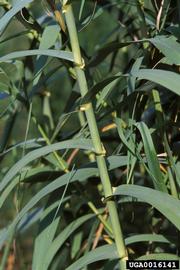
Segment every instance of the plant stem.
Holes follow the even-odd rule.
[[[91,136],[96,152],[96,158],[101,180],[103,187],[105,198],[107,198],[107,205],[112,225],[114,238],[116,243],[118,253],[120,262],[120,269],[126,269],[126,261],[128,258],[126,249],[120,224],[115,202],[112,199],[112,189],[110,180],[104,156],[105,156],[105,150],[101,142],[99,133],[94,112],[91,101],[87,104],[81,105],[81,111],[84,111],[86,116]],[[87,79],[86,81],[85,73],[83,69],[84,65],[81,55],[76,26],[72,8],[70,4],[63,6],[63,12],[65,13],[65,17],[70,39],[72,51],[73,52],[74,60],[76,75],[82,98],[88,92]]]
[[[68,166],[62,157],[61,158],[55,150],[53,153],[53,154],[57,161],[60,167],[65,173],[69,172],[68,167]],[[37,124],[37,119],[33,116],[32,118],[34,122],[37,126],[38,129],[40,133],[44,139],[46,141],[47,145],[51,145],[50,139],[47,136],[41,125],[38,122]]]

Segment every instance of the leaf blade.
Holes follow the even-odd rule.
[[[32,2],[34,1],[32,0],[24,0],[16,2],[16,4],[7,12],[5,14],[0,20],[0,33],[1,35],[7,25],[14,16],[15,15],[22,9],[27,5],[31,3]]]
[[[156,208],[159,211],[169,220],[179,229],[180,229],[180,202],[179,200],[174,198],[168,194],[149,188],[136,185],[122,185],[115,188],[114,195],[126,195],[134,197],[140,199]]]
[[[132,73],[132,75],[137,77],[139,81],[140,80],[148,80],[156,83],[161,85],[175,93],[175,94],[180,95],[180,91],[179,87],[180,83],[180,75],[174,72],[157,69],[141,69],[137,72]]]
[[[15,175],[25,166],[30,162],[37,158],[42,157],[40,156],[46,155],[51,152],[57,151],[58,150],[72,148],[72,149],[77,148],[88,150],[90,150],[94,152],[95,150],[93,146],[92,141],[88,139],[73,139],[75,140],[70,140],[59,142],[61,143],[56,143],[51,145],[45,146],[30,152],[26,155],[13,166],[7,173],[3,179],[0,184],[0,191],[2,191],[8,184]]]
[[[0,62],[2,62],[11,60],[22,57],[33,56],[41,55],[55,57],[61,59],[67,60],[72,62],[74,61],[73,54],[70,52],[61,50],[49,49],[36,49],[32,50],[25,50],[13,52],[1,57],[0,58]]]

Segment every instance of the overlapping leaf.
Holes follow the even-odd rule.
[[[180,202],[179,200],[174,198],[168,194],[150,188],[134,185],[122,185],[116,188],[115,187],[114,195],[125,195],[134,197],[139,199],[151,205],[157,209],[159,211],[169,220],[180,230]]]

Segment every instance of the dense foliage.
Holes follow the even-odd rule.
[[[119,269],[118,257],[109,210],[108,201],[115,202],[129,259],[179,259],[180,198],[180,139],[179,135],[180,125],[179,105],[180,85],[180,2],[167,0],[79,0],[73,1],[35,0],[0,0],[0,178],[0,207],[1,211],[0,230],[0,269],[66,270],[87,269]],[[65,4],[73,7],[83,61],[83,66],[79,67],[84,70],[89,90],[84,96],[80,90],[77,70],[74,66],[73,44],[70,38],[65,15]],[[88,126],[94,124],[85,117],[86,106],[92,102],[103,148],[103,153],[111,180],[112,196],[104,198],[103,173],[95,161],[101,153],[97,153],[96,139]]]

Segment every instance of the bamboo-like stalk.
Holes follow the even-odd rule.
[[[120,265],[120,269],[125,270],[126,268],[126,261],[128,257],[124,241],[121,227],[116,206],[116,205],[112,198],[112,189],[107,167],[104,156],[105,156],[105,150],[101,142],[99,133],[94,112],[91,101],[87,104],[81,105],[81,110],[85,112],[90,132],[91,137],[96,151],[96,158],[101,180],[103,186],[104,194],[107,199],[106,201],[112,225],[113,233],[118,252]],[[88,92],[88,88],[84,70],[84,65],[81,54],[80,49],[75,21],[71,4],[63,5],[63,11],[65,15],[66,23],[69,34],[71,46],[74,58],[74,60],[76,75],[82,98]]]

